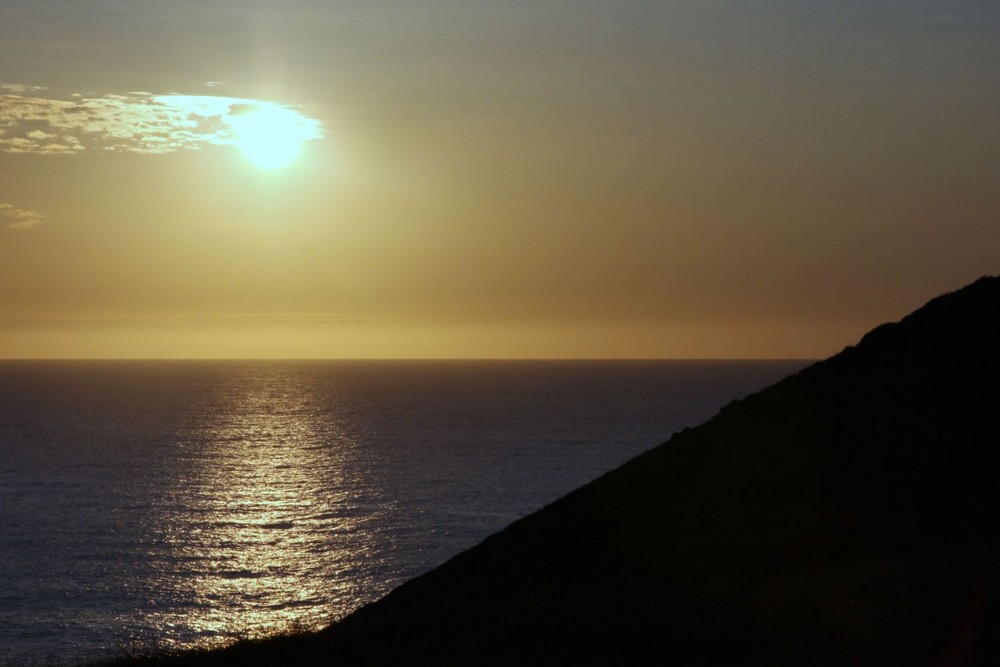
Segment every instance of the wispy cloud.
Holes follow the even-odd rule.
[[[45,89],[17,84],[0,84],[0,152],[28,154],[76,154],[88,152],[116,152],[158,154],[186,150],[198,150],[210,145],[233,144],[237,139],[235,118],[252,108],[280,112],[296,129],[296,134],[301,140],[318,139],[324,134],[320,122],[304,115],[290,106],[260,100],[213,96],[161,95],[145,92],[91,96],[77,94],[66,96],[43,95]]]
[[[9,324],[37,325],[42,324],[112,324],[195,325],[199,324],[228,325],[266,324],[300,326],[368,323],[386,321],[385,319],[352,315],[318,312],[263,312],[259,313],[215,313],[133,314],[44,315],[0,315],[0,325]],[[403,321],[393,317],[392,321]]]
[[[10,93],[15,93],[22,94],[36,92],[45,90],[45,88],[41,86],[28,85],[13,83],[0,83],[0,91],[4,91]]]
[[[43,214],[30,210],[18,208],[8,203],[0,203],[0,219],[6,220],[8,228],[23,230],[30,229],[44,221],[45,217]]]

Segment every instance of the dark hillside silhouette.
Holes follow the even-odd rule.
[[[669,441],[547,507],[318,634],[238,647],[202,659],[299,664],[404,664],[929,665],[1000,664],[1000,558],[1000,278],[987,278],[933,301],[900,322],[877,327],[856,345],[725,409],[704,425],[678,433]]]

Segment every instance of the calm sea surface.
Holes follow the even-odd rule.
[[[806,365],[802,362],[0,362],[0,663],[73,661],[113,655],[134,647],[177,647],[225,643],[236,636],[322,626],[438,564],[508,524],[668,438],[674,432],[710,418],[724,403],[752,392]]]

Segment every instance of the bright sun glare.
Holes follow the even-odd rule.
[[[245,111],[227,115],[226,120],[233,129],[235,136],[233,142],[253,164],[265,169],[278,169],[286,166],[297,158],[305,141],[314,137],[314,129],[302,122],[302,117],[294,111],[275,105],[260,105]]]

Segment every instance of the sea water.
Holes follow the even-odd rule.
[[[719,408],[806,365],[798,361],[410,362],[394,361],[44,362],[0,362],[0,663],[72,662],[112,656],[127,651],[221,645],[238,637],[321,627],[437,565],[512,522],[717,412]]]

